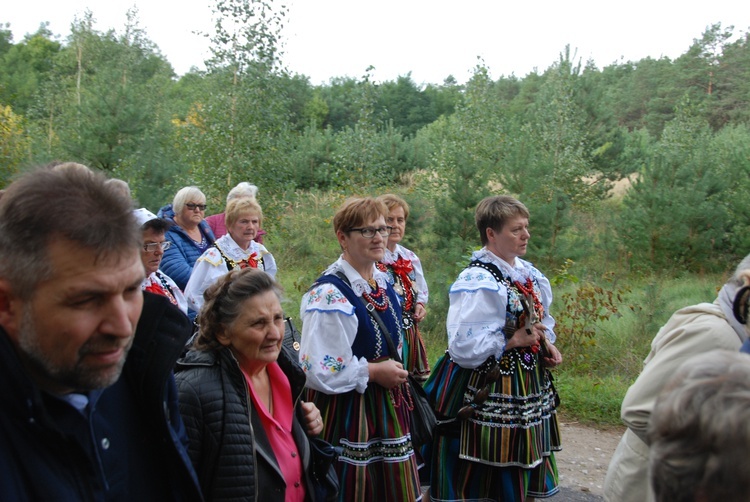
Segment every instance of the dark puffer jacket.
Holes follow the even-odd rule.
[[[206,352],[191,350],[179,361],[175,370],[180,400],[180,410],[190,439],[189,454],[197,473],[206,501],[237,501],[284,500],[286,484],[258,415],[253,406],[246,383],[236,359],[229,349],[223,347],[214,351]],[[294,403],[298,407],[305,382],[305,375],[284,347],[278,358],[278,364],[289,379]],[[308,439],[296,413],[293,423],[293,434],[304,465],[308,501],[313,499],[310,468],[311,454]]]

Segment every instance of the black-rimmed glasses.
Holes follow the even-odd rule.
[[[144,244],[142,248],[144,252],[150,253],[154,252],[158,249],[165,251],[171,247],[171,241],[164,241],[162,242],[156,242],[152,243]]]
[[[205,211],[207,207],[207,205],[206,204],[186,203],[185,205],[189,210],[194,211],[196,208],[201,211]]]
[[[383,237],[388,237],[391,233],[394,227],[388,226],[383,226],[375,228],[376,227],[353,228],[349,228],[346,232],[359,231],[364,238],[374,238],[375,234],[378,233]]]

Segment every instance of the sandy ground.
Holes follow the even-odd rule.
[[[608,464],[624,431],[624,426],[619,428],[596,428],[579,424],[575,422],[567,422],[563,419],[561,423],[561,433],[563,450],[556,454],[561,486],[601,496],[603,492],[603,486]]]

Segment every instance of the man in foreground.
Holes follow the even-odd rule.
[[[76,163],[29,173],[11,184],[0,199],[0,418],[0,484],[3,500],[200,500],[200,492],[182,442],[181,423],[174,398],[171,368],[190,330],[189,321],[164,298],[149,294],[149,314],[139,321],[145,298],[140,286],[145,275],[140,256],[141,236],[132,212],[132,201],[98,175]]]

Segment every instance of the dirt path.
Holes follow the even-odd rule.
[[[624,431],[624,427],[616,428],[598,428],[581,425],[575,422],[568,422],[563,419],[561,425],[561,430],[563,450],[556,455],[561,486],[594,494],[599,496],[603,495],[603,486],[608,464]]]

